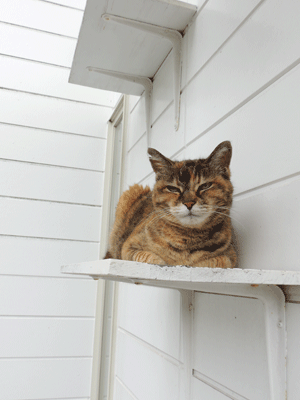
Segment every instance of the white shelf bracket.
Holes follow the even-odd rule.
[[[283,292],[278,286],[272,285],[256,285],[228,284],[224,285],[220,284],[217,290],[215,286],[208,283],[204,285],[200,285],[197,291],[211,293],[230,295],[253,298],[260,300],[264,306],[266,340],[268,364],[270,395],[270,400],[280,400],[285,399],[286,389],[286,334],[285,311],[285,298]]]
[[[174,99],[175,121],[175,130],[177,131],[179,127],[180,121],[180,101],[181,79],[181,58],[182,40],[182,36],[180,32],[176,30],[151,24],[129,19],[122,17],[109,14],[103,14],[102,17],[105,21],[110,21],[119,24],[127,26],[153,34],[157,35],[164,38],[168,40],[172,43],[173,51],[174,79]]]
[[[150,140],[151,134],[150,136],[151,124],[151,101],[153,86],[153,84],[150,78],[128,74],[123,73],[115,71],[107,70],[89,66],[87,69],[92,72],[100,73],[105,75],[136,83],[143,86],[145,90],[144,92],[145,98],[146,120],[147,147],[150,147]]]

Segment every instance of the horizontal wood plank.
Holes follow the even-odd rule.
[[[61,270],[61,265],[68,263],[91,261],[99,257],[99,244],[75,241],[43,239],[8,236],[0,236],[0,247],[1,261],[0,274],[31,276],[62,277]]]
[[[0,53],[12,56],[66,67],[70,67],[71,65],[76,44],[76,39],[39,31],[23,27],[16,26],[0,22],[0,36],[2,39],[0,43]]]
[[[93,259],[99,256],[102,193],[107,121],[119,95],[68,84],[69,74],[86,0],[5,0],[1,4],[0,33],[0,214],[0,398],[8,400],[26,400],[89,399],[92,365],[94,326],[97,284],[89,279],[62,277],[60,273],[61,260]]]
[[[228,400],[228,396],[226,396],[212,387],[199,380],[194,377],[192,377],[191,382],[191,400],[198,400],[200,395],[210,400]]]
[[[48,166],[12,161],[4,161],[0,160],[0,176],[1,196],[7,196],[23,198],[53,201],[100,206],[102,205],[104,172],[88,171]]]
[[[0,235],[7,235],[44,238],[66,239],[99,242],[101,218],[101,207],[95,207],[37,201],[0,197]]]
[[[221,0],[209,0],[205,5],[193,23],[189,28],[187,33],[184,38],[184,44],[186,51],[183,63],[183,87],[220,48],[224,42],[228,39],[259,3],[261,3],[261,0],[249,0],[241,2],[237,2],[233,0],[219,1]],[[239,35],[239,31],[235,34]]]
[[[213,380],[227,389],[226,394],[230,395],[232,391],[240,395],[241,399],[266,399],[270,400],[267,349],[265,326],[265,312],[263,304],[260,300],[233,296],[224,296],[195,292],[194,308],[193,341],[193,355],[192,368],[209,378],[207,381]]]
[[[179,384],[178,380],[179,372],[179,368],[165,359],[145,345],[124,333],[119,331],[117,338],[117,343],[118,349],[116,363],[116,374],[126,386],[138,399],[149,400],[157,399],[158,400],[179,400]],[[130,362],[130,368],[127,367]],[[132,357],[133,353],[136,356]]]
[[[24,59],[0,55],[0,83],[1,87],[15,90],[28,92],[77,101],[98,104],[104,106],[114,107],[120,95],[120,94],[68,83],[70,69],[66,67],[61,67]]]
[[[111,113],[111,108],[76,102],[20,92],[2,89],[0,92],[0,102],[7,105],[0,109],[0,122],[26,126],[31,127],[84,135],[106,138],[106,125]]]
[[[0,123],[0,140],[2,144],[0,147],[0,158],[26,162],[66,167],[88,169],[86,170],[104,171],[105,163],[106,140],[95,137],[84,136],[45,130],[15,125]]]
[[[211,60],[190,83],[187,88],[186,117],[186,137],[187,143],[206,130],[211,128],[214,124],[233,110],[244,101],[254,95],[259,90],[299,59],[299,43],[300,27],[297,16],[300,12],[300,3],[293,0],[277,1],[264,1],[251,17],[240,28]]]
[[[33,399],[31,400],[74,398],[89,398],[92,362],[90,358],[86,359],[79,359],[71,358],[69,359],[34,359],[12,360],[0,360],[0,375],[6,379],[0,379],[0,388],[1,396],[7,400],[22,400]]]
[[[22,317],[26,316],[57,317],[94,317],[95,313],[96,299],[96,282],[91,280],[69,279],[45,278],[8,276],[1,276],[0,283],[0,315],[5,317],[10,316]]]
[[[159,116],[174,99],[174,78],[173,55],[174,54],[170,53],[164,62],[162,66],[158,71],[155,77],[153,84],[153,92],[152,97],[153,101],[152,106],[152,114],[151,116],[152,120],[152,124]],[[171,107],[174,114],[174,106]]]
[[[6,0],[1,13],[1,21],[13,24],[58,34],[77,38],[79,31],[83,15],[82,11],[71,8],[63,7],[58,7],[55,4],[43,1],[27,0]]]
[[[140,338],[154,347],[173,357],[175,359],[179,360],[181,356],[180,351],[181,308],[181,297],[178,291],[149,287],[121,284],[119,291],[119,301],[118,305],[119,319],[118,323],[120,327]],[[164,307],[160,306],[164,303]],[[138,325],[135,321],[139,321]]]
[[[132,112],[133,109],[136,105],[140,98],[140,96],[136,96],[132,95],[130,96],[129,97],[129,103],[128,107],[130,112]]]
[[[114,399],[123,400],[138,400],[136,396],[135,396],[129,391],[127,387],[125,387],[124,383],[119,380],[121,379],[116,378],[115,380],[114,395]]]
[[[287,321],[286,325],[287,333],[287,349],[288,353],[287,374],[288,378],[287,383],[287,391],[288,397],[292,398],[297,398],[300,388],[300,348],[299,344],[300,330],[300,304],[286,304],[286,315]]]
[[[186,152],[187,158],[207,157],[220,142],[227,140],[232,141],[233,153],[231,165],[232,179],[235,195],[240,193],[299,172],[300,168],[300,160],[298,156],[298,150],[300,146],[300,118],[298,107],[300,100],[300,94],[298,88],[300,84],[300,64],[276,82],[198,140],[187,147]]]
[[[300,271],[299,261],[300,253],[299,243],[300,231],[299,221],[300,217],[299,201],[300,189],[300,176],[289,179],[237,197],[234,202],[233,223],[236,232],[239,248],[239,267],[252,269],[256,268],[281,270]]]
[[[127,150],[131,149],[142,136],[146,131],[146,116],[145,101],[145,97],[144,95],[140,97],[140,100],[136,105],[133,111],[131,112],[130,117],[128,123],[128,133],[129,131],[128,137]],[[132,97],[131,95],[130,98]]]
[[[0,324],[1,337],[0,346],[0,363],[2,358],[28,358],[61,357],[92,357],[93,351],[94,320],[85,318],[84,319],[44,318],[10,318],[0,317]]]
[[[153,187],[155,183],[155,177],[154,173],[152,174],[148,177],[144,179],[141,183],[142,186],[147,186],[147,184],[150,188],[154,188]]]
[[[62,5],[67,7],[71,7],[77,8],[83,10],[84,10],[86,4],[86,0],[46,0],[49,1],[52,3]]]
[[[185,118],[184,110],[185,109],[181,108],[180,113],[180,125],[178,131],[175,130],[174,121],[174,104],[167,109],[155,123],[152,128],[151,137],[151,147],[158,149],[163,154],[168,157],[173,156],[179,148],[183,148],[185,140],[185,131],[184,133],[185,122],[184,124]],[[182,97],[182,101],[184,101],[186,94],[184,93]]]
[[[153,171],[148,157],[147,150],[147,139],[145,133],[141,138],[133,147],[128,154],[128,164],[126,173],[127,185],[132,185],[142,180],[145,176]]]

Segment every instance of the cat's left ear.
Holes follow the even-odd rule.
[[[209,163],[211,165],[217,169],[224,169],[224,168],[228,169],[231,160],[232,152],[232,147],[230,141],[224,141],[217,146],[208,158],[207,160]]]
[[[161,153],[156,150],[152,148],[148,148],[148,153],[150,156],[149,160],[155,173],[159,173],[163,174],[167,172],[174,163],[174,162],[161,154]]]

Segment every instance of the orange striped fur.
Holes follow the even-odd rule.
[[[137,184],[132,186],[121,195],[117,208],[115,222],[110,236],[109,249],[106,257],[157,264],[178,265],[186,265],[198,267],[225,268],[233,268],[236,264],[236,255],[232,243],[232,230],[230,216],[233,189],[230,179],[230,172],[229,167],[232,151],[230,142],[226,141],[217,146],[208,158],[204,159],[180,161],[173,161],[165,157],[156,150],[149,148],[150,161],[156,175],[156,183],[152,191]]]

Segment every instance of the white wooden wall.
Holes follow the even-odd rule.
[[[243,1],[227,0],[198,0],[200,11],[184,37],[180,129],[174,132],[174,121],[172,75],[172,54],[168,57],[155,77],[153,94],[151,146],[173,159],[205,157],[223,140],[231,140],[233,147],[232,176],[235,192],[232,216],[240,247],[240,268],[300,270],[300,210],[299,206],[300,188],[300,111],[300,4],[298,0],[247,0]],[[269,400],[269,394],[262,306],[258,300],[195,293],[190,312],[185,299],[178,291],[120,284],[116,371],[114,400],[171,400],[200,399],[219,400],[228,399],[221,390],[229,389],[241,397],[231,397],[255,400]],[[146,152],[146,132],[144,100],[131,97],[126,177],[128,186],[134,183],[153,184],[154,178]],[[287,303],[288,359],[287,391],[289,400],[299,399],[300,381],[300,303]],[[188,327],[189,313],[193,313],[192,327]],[[192,368],[196,377],[191,377]]]
[[[68,77],[86,0],[5,0],[1,2],[0,23],[0,235],[0,400],[89,399],[90,389],[96,289],[95,283],[88,279],[64,277],[60,273],[60,266],[65,263],[98,259],[104,165],[106,142],[106,124],[119,95],[68,84]]]

